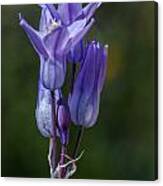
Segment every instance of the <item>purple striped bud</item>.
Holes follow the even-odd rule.
[[[73,94],[69,96],[69,104],[71,116],[71,118],[76,125],[82,125],[86,127],[90,127],[94,125],[97,119],[98,114],[99,112],[100,96],[104,83],[106,73],[107,51],[107,47],[109,46],[101,46],[100,44],[93,41],[88,45],[85,58],[80,68],[80,70],[76,80],[74,84],[74,88],[72,93]]]

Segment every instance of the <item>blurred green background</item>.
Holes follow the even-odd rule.
[[[88,37],[90,40],[95,38],[105,44],[109,44],[109,49],[108,70],[106,82],[101,97],[100,111],[97,124],[85,132],[80,150],[85,149],[84,155],[78,163],[78,168],[73,178],[92,179],[127,179],[152,180],[155,178],[156,158],[155,153],[156,143],[154,130],[156,126],[155,122],[154,107],[154,66],[156,62],[154,59],[154,28],[155,24],[154,7],[154,2],[145,2],[133,3],[104,3],[97,11],[95,16],[96,22]],[[35,5],[10,5],[1,7],[2,18],[2,95],[2,176],[21,177],[49,177],[48,163],[47,158],[49,140],[42,137],[36,127],[34,114],[35,110],[35,104],[37,93],[37,81],[39,65],[39,59],[24,32],[18,23],[18,13],[21,12],[26,19],[37,29],[40,13],[40,8]],[[69,150],[73,146],[76,135],[76,128],[72,125]]]

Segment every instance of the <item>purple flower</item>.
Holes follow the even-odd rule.
[[[73,94],[69,96],[69,104],[71,116],[71,118],[76,125],[81,125],[86,127],[90,127],[95,124],[99,112],[100,96],[104,83],[106,73],[107,51],[107,46],[102,46],[94,41],[87,45],[86,54],[84,61],[81,65],[80,71],[74,84],[74,88],[72,93]]]
[[[23,17],[19,13],[20,24],[25,31],[34,48],[38,54],[44,61],[43,66],[43,70],[40,78],[45,88],[52,90],[52,91],[62,86],[65,78],[66,70],[66,56],[70,50],[72,48],[81,41],[81,40],[88,31],[94,22],[94,19],[88,20],[89,17],[83,17],[79,14],[79,18],[74,21],[68,25],[62,25],[63,19],[59,13],[59,9],[58,12],[53,5],[41,5],[42,8],[39,29],[38,31],[31,27]]]

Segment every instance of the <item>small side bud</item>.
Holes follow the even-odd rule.
[[[69,132],[70,118],[70,114],[69,109],[67,105],[63,103],[62,102],[59,106],[58,104],[58,129],[60,137],[61,142],[63,145],[67,145],[69,140]]]

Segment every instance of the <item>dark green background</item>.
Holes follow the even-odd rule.
[[[140,3],[104,3],[97,11],[95,16],[96,22],[88,38],[93,39],[95,38],[105,44],[109,44],[108,72],[104,89],[101,98],[100,111],[97,123],[94,127],[86,130],[82,143],[81,150],[85,148],[85,154],[78,163],[78,169],[73,178],[104,179],[128,179],[153,180],[156,174],[155,169],[157,166],[155,152],[156,144],[154,130],[156,126],[154,111],[154,74],[154,66],[158,63],[154,59],[154,28],[155,24],[154,7],[154,2],[142,2]],[[2,6],[2,110],[2,176],[23,177],[49,177],[48,163],[47,159],[48,145],[48,140],[42,137],[36,127],[34,114],[35,110],[35,104],[37,93],[37,81],[39,65],[39,59],[24,32],[18,23],[18,13],[21,12],[30,23],[37,28],[40,12],[40,8],[34,5]],[[69,150],[74,143],[76,127],[72,126],[71,131],[71,144]]]

